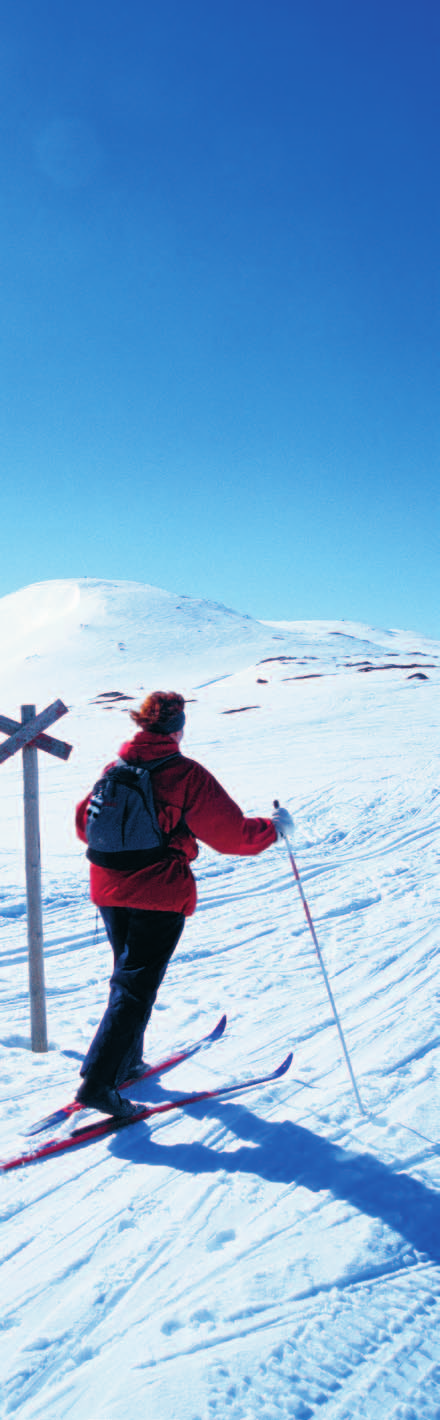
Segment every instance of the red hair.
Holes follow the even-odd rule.
[[[138,711],[131,711],[130,715],[134,722],[141,728],[161,734],[170,734],[183,727],[184,721],[184,697],[176,692],[155,691],[148,695],[142,703]]]

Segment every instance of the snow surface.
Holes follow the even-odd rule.
[[[247,812],[269,814],[277,796],[295,818],[294,851],[346,1036],[365,1114],[358,1111],[313,945],[284,844],[255,859],[223,858],[202,847],[196,866],[200,908],[188,923],[158,998],[148,1035],[151,1059],[211,1028],[225,1008],[229,1024],[223,1041],[169,1075],[137,1087],[136,1097],[157,1102],[274,1066],[294,1047],[292,1072],[276,1085],[165,1117],[150,1130],[143,1122],[88,1147],[2,1176],[1,1420],[130,1420],[141,1414],[160,1420],[415,1420],[440,1420],[439,897],[439,644],[405,631],[341,623],[261,623],[210,603],[131,583],[70,580],[35,585],[0,601],[1,714],[20,719],[20,704],[64,699],[70,711],[52,732],[75,746],[68,764],[39,754],[49,1052],[30,1052],[20,755],[0,766],[2,846],[0,892],[2,1158],[26,1146],[21,1131],[76,1091],[76,1064],[64,1051],[86,1049],[106,1000],[110,953],[88,901],[86,865],[72,828],[74,804],[128,733],[130,700],[156,687],[182,689],[190,703],[184,750],[210,767]]]

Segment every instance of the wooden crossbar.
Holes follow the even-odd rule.
[[[71,745],[46,734],[39,734],[32,742],[37,749],[43,750],[65,761],[69,758],[72,749]],[[21,723],[7,717],[0,715],[0,731],[11,736],[16,731],[21,729]]]
[[[18,729],[11,734],[10,738],[0,746],[0,763],[4,762],[19,750],[34,742],[40,733],[69,711],[60,699],[58,700],[27,722],[20,725]],[[44,748],[48,748],[47,744]]]

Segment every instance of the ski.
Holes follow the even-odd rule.
[[[144,1079],[159,1074],[164,1073],[190,1058],[204,1048],[218,1040],[224,1033],[228,1017],[224,1014],[210,1033],[190,1045],[185,1046],[166,1057],[154,1065],[146,1065],[144,1072],[134,1080],[128,1079],[117,1088],[126,1089]],[[25,1131],[26,1136],[32,1136],[51,1128],[55,1128],[62,1124],[70,1117],[85,1107],[75,1100],[56,1110],[49,1115],[39,1120]]]
[[[175,1110],[184,1109],[198,1103],[228,1096],[277,1080],[287,1072],[294,1054],[290,1052],[281,1065],[271,1072],[261,1076],[255,1076],[243,1081],[230,1085],[193,1093],[178,1100],[173,1100],[151,1106],[145,1106],[134,1118],[118,1120],[111,1116],[86,1125],[77,1127],[67,1138],[56,1138],[39,1145],[36,1149],[0,1163],[0,1171],[4,1172],[61,1153],[78,1146],[92,1142],[141,1121]]]

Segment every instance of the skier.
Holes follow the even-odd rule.
[[[130,712],[139,732],[121,747],[120,756],[129,766],[164,761],[151,773],[158,824],[168,840],[165,850],[155,861],[132,871],[90,863],[90,897],[100,911],[113,952],[114,964],[107,1007],[81,1067],[82,1080],[75,1098],[80,1104],[114,1116],[127,1118],[136,1113],[136,1105],[121,1097],[116,1086],[142,1072],[143,1037],[159,987],[182,932],[185,918],[196,910],[196,884],[189,865],[198,855],[197,838],[222,854],[255,855],[265,850],[293,825],[288,811],[278,807],[271,818],[246,818],[215,778],[200,764],[179,752],[185,724],[184,698],[179,693],[156,691],[146,697],[139,710]],[[77,807],[76,826],[78,837],[85,842],[90,794]]]

